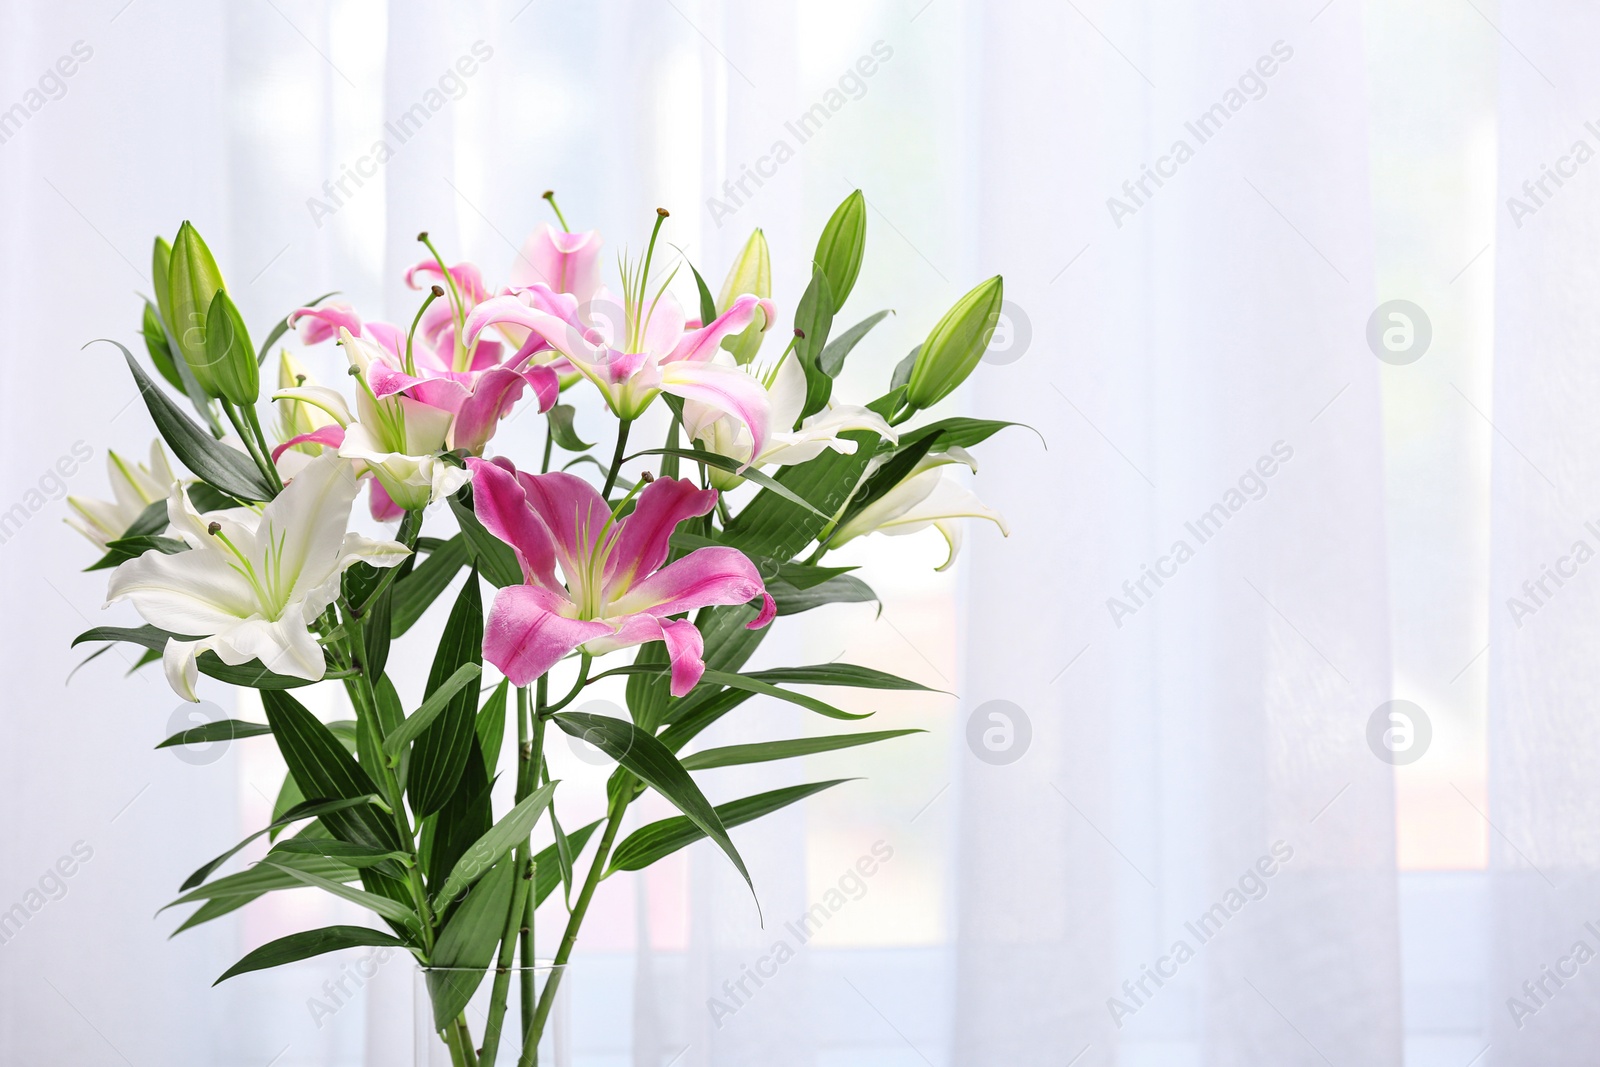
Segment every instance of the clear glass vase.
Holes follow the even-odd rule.
[[[501,1067],[571,1067],[570,996],[562,967],[543,963],[530,967],[510,967],[506,971],[416,967],[413,982],[415,1067],[466,1067],[470,1065]],[[532,982],[533,1002],[537,1005],[554,979],[556,991],[543,1024],[536,1052],[531,1059],[522,1059],[524,1047],[522,1007],[525,983]],[[492,1054],[488,1050],[489,1035],[497,1031],[500,1035]]]

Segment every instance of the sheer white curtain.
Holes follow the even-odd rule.
[[[952,300],[985,275],[1005,273],[1012,346],[982,366],[961,413],[1028,422],[984,444],[973,489],[1008,516],[1011,538],[974,526],[951,573],[935,536],[854,544],[885,604],[826,608],[768,641],[763,662],[859,661],[914,677],[957,696],[845,695],[881,727],[924,726],[930,735],[858,753],[705,776],[716,801],[816,778],[868,775],[736,835],[760,890],[766,925],[722,857],[702,848],[602,886],[574,973],[575,1023],[586,1064],[1401,1064],[1404,1036],[1393,773],[1367,746],[1368,718],[1393,692],[1383,370],[1365,341],[1378,290],[1369,157],[1372,20],[1359,4],[1044,3],[626,0],[581,9],[527,0],[455,2],[110,0],[49,7],[0,0],[0,214],[7,251],[0,302],[16,343],[0,367],[0,596],[6,742],[0,749],[0,919],[17,902],[28,917],[0,943],[0,1061],[377,1066],[408,1055],[381,1035],[409,1014],[410,979],[395,965],[338,999],[339,956],[209,989],[210,978],[271,936],[360,914],[290,893],[169,941],[173,912],[151,920],[186,871],[264,822],[281,767],[244,742],[197,767],[150,749],[180,708],[157,675],[104,655],[72,679],[71,635],[101,620],[102,575],[77,574],[88,548],[61,525],[63,492],[104,495],[104,449],[139,455],[153,434],[115,350],[89,338],[133,340],[152,236],[191,218],[208,235],[252,324],[332,289],[390,319],[415,306],[399,275],[419,257],[418,230],[500,280],[554,188],[570,220],[637,250],[659,205],[673,211],[671,236],[712,283],[754,226],[772,243],[779,304],[792,309],[820,223],[852,187],[870,199],[868,263],[844,320],[895,308],[847,367],[840,390],[868,397]],[[1593,861],[1587,657],[1594,613],[1581,576],[1521,628],[1502,612],[1491,626],[1494,914],[1488,1063],[1581,1063],[1593,1033],[1586,971],[1516,1026],[1502,1004],[1583,938]],[[1493,591],[1502,601],[1585,530],[1591,201],[1583,171],[1521,228],[1503,219],[1497,246]],[[1584,131],[1592,13],[1504,1],[1501,102],[1501,187],[1514,189]],[[758,703],[707,740],[721,744],[818,730],[791,709]],[[876,871],[804,945],[785,929],[867,857]],[[557,776],[590,793],[605,773],[556,740]],[[728,991],[780,939],[796,951],[767,984]],[[1007,763],[982,743],[1000,711],[1021,757]],[[507,451],[539,443],[537,420],[516,419],[499,438]],[[821,102],[831,117],[802,141],[788,125]],[[316,374],[337,373],[331,354],[311,352]]]

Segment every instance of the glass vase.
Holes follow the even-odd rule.
[[[543,963],[530,967],[515,966],[499,972],[492,966],[486,970],[418,967],[413,974],[414,1067],[571,1067],[570,995],[563,968]],[[525,983],[531,983],[533,1004],[538,1005],[554,978],[556,990],[532,1058],[524,1059],[523,997]],[[495,1032],[499,1035],[492,1053],[488,1046]]]

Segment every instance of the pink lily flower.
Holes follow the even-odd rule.
[[[739,550],[721,546],[701,548],[666,566],[671,534],[682,520],[707,514],[716,504],[717,491],[700,489],[687,479],[658,479],[643,487],[632,514],[620,519],[589,482],[568,473],[533,475],[516,471],[509,461],[472,459],[475,512],[488,530],[515,549],[526,584],[501,588],[491,608],[484,640],[484,656],[517,685],[527,685],[576,648],[592,656],[657,640],[665,641],[671,665],[670,693],[685,696],[704,675],[703,639],[691,620],[669,617],[707,606],[741,604],[761,596],[762,608],[749,629],[769,624],[777,609],[753,563]]]
[[[648,304],[632,299],[620,306],[602,296],[591,303],[588,313],[552,314],[561,295],[539,284],[522,293],[494,297],[477,306],[467,317],[464,333],[469,343],[491,325],[522,327],[560,353],[580,373],[599,388],[612,412],[627,422],[638,418],[658,394],[665,392],[727,413],[749,430],[758,456],[766,446],[769,418],[767,393],[760,383],[738,369],[712,361],[723,339],[743,332],[762,314],[766,324],[777,320],[773,302],[748,294],[737,297],[723,314],[705,326],[691,326],[673,294],[664,292]],[[622,314],[603,316],[593,310],[609,307]]]
[[[573,233],[557,230],[548,223],[541,223],[525,241],[511,270],[509,283],[513,289],[529,288],[541,283],[556,292],[571,294],[581,304],[589,303],[600,289],[600,263],[601,239],[597,230]]]

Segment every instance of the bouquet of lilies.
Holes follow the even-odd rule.
[[[772,298],[768,245],[757,229],[714,296],[695,267],[657,247],[667,211],[659,211],[642,259],[622,261],[615,289],[603,284],[600,235],[569,231],[559,211],[527,239],[504,287],[492,291],[476,265],[448,262],[424,233],[427,256],[406,274],[420,301],[407,326],[368,320],[329,293],[286,316],[257,348],[208,248],[191,224],[154,244],[154,301],[144,305],[142,336],[152,373],[120,347],[160,435],[146,466],[110,455],[115,501],[72,500],[77,526],[105,555],[90,568],[111,570],[107,603],[129,602],[145,625],[93,628],[76,641],[137,644],[185,700],[196,701],[199,675],[259,691],[265,722],[224,719],[179,732],[162,747],[270,736],[288,769],[270,824],[193,872],[174,904],[198,905],[179,930],[211,921],[271,892],[311,886],[370,910],[374,922],[297,932],[252,950],[217,980],[359,945],[405,949],[424,968],[435,1030],[453,1065],[492,1065],[505,1047],[533,1064],[562,973],[599,882],[709,837],[749,882],[728,830],[840,783],[824,780],[712,805],[692,772],[859,746],[918,731],[851,732],[690,751],[700,733],[756,696],[784,700],[836,721],[863,718],[791,687],[925,688],[866,666],[840,663],[745,671],[775,617],[876,597],[851,567],[825,565],[828,553],[860,536],[938,529],[955,557],[963,517],[1004,523],[946,471],[1007,423],[959,418],[911,423],[961,385],[983,356],[1001,314],[1002,279],[984,281],[961,299],[905,359],[886,364],[887,391],[864,406],[837,402],[832,389],[845,361],[888,311],[833,329],[862,266],[866,204],[857,191],[828,220],[788,331]],[[599,821],[564,826],[544,753],[550,726],[595,745],[615,762]],[[392,648],[452,586],[453,601],[421,692],[404,693],[387,672]],[[286,349],[278,357],[277,387],[263,396],[261,367],[287,338],[341,347],[350,369],[342,390],[313,381]],[[492,448],[501,421],[530,405],[547,421],[542,454],[512,458]],[[559,889],[566,913],[547,978],[535,970],[535,907]],[[606,403],[609,459],[581,437],[566,395],[593,388]],[[567,710],[587,686],[625,675],[627,718]],[[324,722],[296,699],[295,690],[325,681],[344,687],[354,720]],[[652,789],[682,813],[618,837],[628,807]],[[630,452],[630,429],[658,399],[671,417],[662,442]],[[497,813],[491,799],[507,732],[515,732],[513,803]],[[364,486],[373,519],[395,525],[386,539],[350,531],[351,512]],[[258,863],[224,874],[229,860],[263,835],[270,846]],[[695,287],[692,314],[672,294],[687,265]],[[480,1027],[465,1009],[492,975]]]

